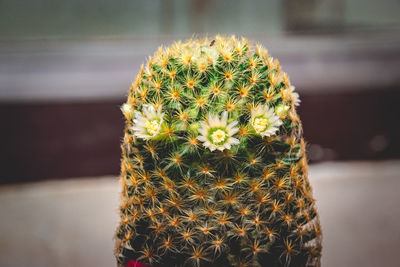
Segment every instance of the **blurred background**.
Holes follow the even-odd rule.
[[[146,0],[81,1],[43,0],[0,0],[0,138],[2,142],[0,152],[0,266],[114,266],[112,234],[118,222],[120,145],[123,132],[123,117],[119,109],[140,66],[158,46],[171,44],[175,40],[219,34],[244,36],[265,46],[273,57],[278,59],[303,101],[298,109],[303,124],[310,162],[310,178],[319,209],[324,236],[323,266],[399,266],[396,255],[400,249],[400,233],[398,222],[400,218],[400,133],[398,103],[400,96],[400,0]]]

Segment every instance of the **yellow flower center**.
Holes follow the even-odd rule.
[[[258,132],[262,132],[267,126],[268,120],[265,118],[256,118],[254,121],[253,125],[254,129]]]
[[[158,133],[159,128],[160,124],[158,120],[156,120],[148,121],[150,120],[146,121],[145,125],[146,127],[148,132],[152,135],[154,135]]]
[[[220,129],[219,129],[215,131],[211,134],[211,138],[213,142],[214,143],[219,143],[225,140],[226,135],[225,131],[224,131]]]

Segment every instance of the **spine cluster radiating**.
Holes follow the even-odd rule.
[[[119,266],[124,266],[131,260],[157,266],[296,266],[320,266],[321,244],[321,231],[318,216],[307,175],[307,162],[301,124],[295,108],[300,102],[299,97],[277,61],[270,57],[267,51],[260,46],[251,46],[247,40],[217,36],[214,40],[207,39],[178,42],[167,48],[160,48],[141,69],[130,89],[127,101],[121,108],[126,120],[126,124],[122,147],[121,177],[122,195],[120,210],[121,220],[115,235],[116,243],[115,254]]]

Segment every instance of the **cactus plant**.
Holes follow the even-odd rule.
[[[320,266],[321,244],[321,232],[319,220],[307,175],[307,163],[301,123],[295,109],[301,100],[290,84],[287,74],[282,71],[278,61],[270,57],[266,49],[259,45],[253,46],[244,38],[216,36],[213,40],[207,38],[176,43],[166,48],[161,47],[142,67],[131,87],[126,102],[121,108],[126,120],[123,142],[120,180],[122,187],[120,212],[121,220],[115,235],[115,255],[119,266],[126,266],[130,260],[156,266]]]

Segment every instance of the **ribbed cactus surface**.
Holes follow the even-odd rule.
[[[321,244],[321,231],[318,216],[307,175],[307,163],[301,123],[295,109],[300,101],[278,61],[270,57],[267,51],[260,46],[253,46],[245,39],[229,38],[218,36],[214,39],[189,40],[185,42],[178,42],[167,48],[160,48],[141,69],[130,89],[127,101],[121,108],[126,118],[126,126],[122,145],[121,180],[122,190],[120,212],[121,220],[115,235],[116,244],[115,253],[119,266],[124,266],[132,259],[155,266],[297,266],[320,266]]]

